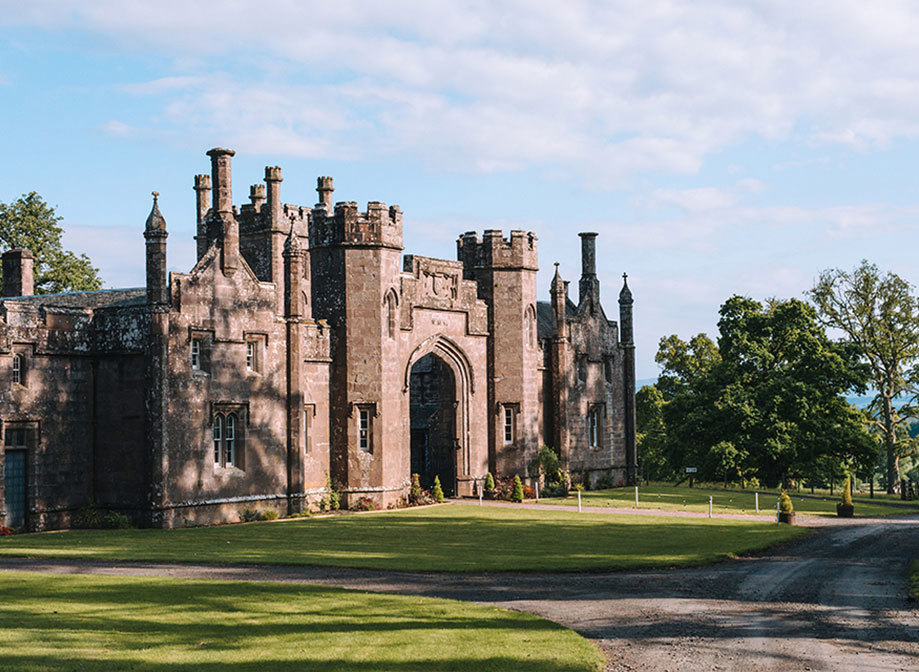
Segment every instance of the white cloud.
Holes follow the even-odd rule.
[[[78,5],[35,1],[10,10],[0,22],[92,31],[118,45],[167,54],[188,71],[121,87],[132,94],[158,96],[149,123],[194,124],[196,131],[229,137],[254,148],[305,156],[366,152],[410,155],[444,169],[482,171],[516,170],[527,164],[563,172],[589,185],[609,186],[642,172],[694,173],[709,155],[748,137],[788,139],[801,132],[812,142],[839,144],[864,151],[885,146],[897,137],[919,137],[919,14],[910,4],[846,2],[800,4],[789,0],[737,4],[720,1],[621,3],[507,1],[503,2],[297,3],[277,2],[206,5],[173,1],[125,6],[110,0]]]

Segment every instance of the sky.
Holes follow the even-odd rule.
[[[91,256],[108,288],[144,285],[142,230],[154,189],[169,228],[169,269],[186,272],[194,264],[194,173],[209,173],[208,148],[233,147],[234,200],[246,203],[249,185],[261,182],[266,164],[283,167],[282,200],[311,207],[318,174],[335,177],[335,200],[380,200],[403,207],[405,252],[455,259],[455,239],[464,231],[527,229],[539,236],[541,300],[547,300],[554,261],[575,295],[580,268],[578,231],[596,231],[601,295],[608,318],[618,319],[617,295],[626,271],[634,299],[637,378],[657,376],[654,356],[661,336],[717,332],[718,307],[733,293],[758,299],[803,297],[823,268],[854,268],[863,258],[917,283],[919,97],[919,4],[889,1],[561,1],[313,2],[299,1],[155,2],[0,0],[0,202],[36,190],[63,218],[66,247]]]

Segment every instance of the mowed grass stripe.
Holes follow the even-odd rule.
[[[327,672],[347,671],[472,670],[559,672],[602,669],[604,659],[596,647],[581,636],[561,626],[529,614],[449,600],[368,593],[319,586],[129,577],[60,575],[0,572],[0,669],[21,672],[109,672],[114,670],[196,672],[298,671]]]
[[[549,510],[515,509],[458,504],[375,514],[172,530],[78,530],[16,536],[0,539],[0,556],[223,564],[311,565],[416,571],[490,572],[501,571],[576,571],[704,564],[772,545],[808,533],[801,528],[756,521],[608,515]]]

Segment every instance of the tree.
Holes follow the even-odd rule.
[[[917,372],[914,366],[919,358],[919,299],[912,295],[910,284],[893,273],[882,274],[876,266],[864,260],[851,273],[836,269],[824,270],[809,293],[824,324],[843,331],[845,340],[854,346],[870,369],[870,380],[877,393],[869,407],[875,425],[882,434],[886,457],[886,485],[888,493],[892,493],[899,476],[898,461],[901,454],[898,444],[898,427],[916,415]],[[897,399],[905,401],[899,408],[894,404]]]
[[[62,218],[34,191],[9,204],[0,203],[0,245],[4,249],[27,248],[34,254],[35,292],[39,294],[101,289],[102,283],[97,270],[86,255],[78,255],[63,248],[61,240],[63,229],[58,224]]]
[[[698,467],[700,478],[730,480],[756,477],[771,484],[814,473],[825,455],[836,461],[865,461],[875,446],[865,427],[864,416],[841,396],[850,389],[862,387],[866,373],[853,347],[829,340],[812,307],[798,300],[760,302],[734,295],[721,307],[717,347],[706,335],[697,335],[688,344],[673,336],[663,339],[656,359],[664,367],[658,383],[663,392],[668,460],[673,468]]]
[[[666,455],[667,435],[663,412],[665,402],[659,389],[653,385],[645,385],[636,394],[636,440],[640,472],[646,480],[666,480],[674,474]]]

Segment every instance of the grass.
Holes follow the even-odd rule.
[[[692,488],[659,483],[652,483],[648,486],[639,486],[639,508],[648,509],[708,512],[709,495],[713,497],[713,513],[738,513],[755,514],[755,490],[725,490],[720,488],[696,486]],[[586,506],[619,507],[634,508],[634,487],[582,492],[582,503]],[[828,495],[821,499],[812,499],[790,491],[796,513],[807,515],[836,516],[836,503],[840,500],[841,494],[832,497]],[[919,513],[919,507],[887,506],[867,500],[854,498],[856,516],[885,516]],[[759,490],[760,515],[774,517],[778,495],[777,491]],[[572,493],[569,497],[540,499],[540,504],[577,505],[577,493]]]
[[[915,559],[912,563],[910,571],[909,580],[908,597],[914,601],[919,601],[919,559]]]
[[[531,670],[553,672],[602,669],[604,661],[596,646],[571,630],[529,614],[449,600],[368,593],[319,586],[127,577],[63,575],[0,572],[0,669],[22,672],[121,671],[227,672],[309,670],[313,672],[354,671],[406,672],[410,670]]]
[[[170,530],[78,530],[15,536],[0,539],[0,556],[60,557],[102,560],[205,563],[240,563],[331,566],[418,571],[490,572],[499,571],[576,571],[706,564],[776,544],[807,533],[803,528],[753,521],[580,514],[567,510],[531,510],[451,504],[452,505],[355,516],[288,520],[217,527]]]

